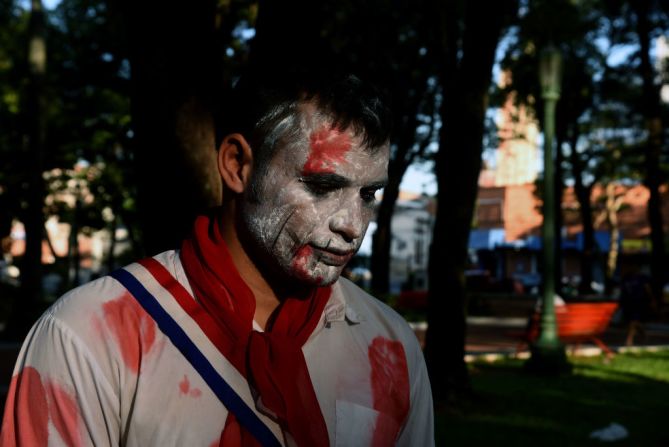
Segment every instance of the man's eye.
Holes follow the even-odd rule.
[[[375,200],[375,194],[377,190],[376,189],[373,189],[369,190],[361,190],[360,195],[364,202],[369,204],[374,202]]]

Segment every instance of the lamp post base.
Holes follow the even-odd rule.
[[[543,345],[538,343],[530,344],[530,349],[531,355],[524,365],[525,370],[534,374],[541,375],[552,375],[569,374],[572,370],[572,366],[567,359],[565,349],[562,344]]]

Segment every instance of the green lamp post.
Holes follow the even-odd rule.
[[[565,350],[557,335],[557,326],[554,303],[555,291],[555,252],[554,207],[555,201],[553,143],[555,128],[555,111],[560,95],[562,60],[561,54],[558,49],[552,46],[548,46],[540,54],[539,74],[541,86],[541,93],[544,104],[544,120],[543,124],[544,142],[544,157],[543,238],[543,293],[541,299],[541,313],[539,337],[530,347],[531,355],[525,366],[529,371],[547,374],[553,374],[570,371],[570,365],[567,360]]]

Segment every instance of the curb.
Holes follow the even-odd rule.
[[[467,353],[465,356],[465,362],[469,363],[474,362],[494,362],[499,360],[512,359],[528,359],[531,353],[527,350],[516,353],[515,349],[509,350],[490,352],[485,352]],[[669,350],[669,345],[649,345],[645,346],[610,346],[611,350],[617,354],[634,353],[657,352]],[[585,347],[572,349],[567,344],[566,349],[569,357],[593,357],[605,355],[601,348],[597,347]]]

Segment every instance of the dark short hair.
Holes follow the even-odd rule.
[[[284,71],[276,74],[276,69],[243,74],[237,82],[217,119],[217,144],[230,133],[241,133],[251,145],[256,162],[266,165],[274,153],[278,142],[299,136],[299,119],[286,120],[299,117],[299,106],[306,102],[314,103],[318,111],[331,120],[333,127],[342,130],[352,128],[355,134],[361,137],[364,148],[373,150],[383,145],[389,140],[391,131],[391,113],[386,94],[371,83],[364,81],[355,75],[304,71]]]

